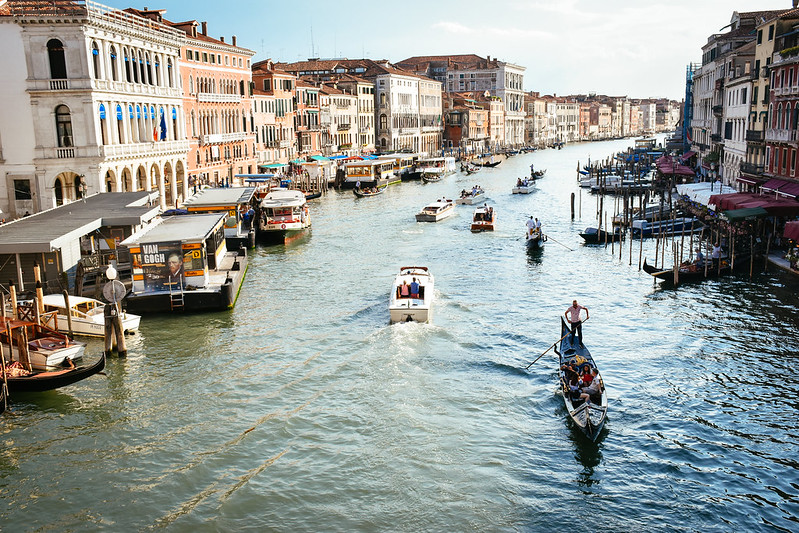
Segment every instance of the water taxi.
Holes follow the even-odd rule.
[[[78,296],[69,296],[69,315],[71,315],[72,333],[79,335],[103,337],[105,330],[105,304],[99,300]],[[60,294],[44,295],[42,299],[45,312],[55,312],[57,318],[56,323],[58,331],[69,334],[69,325],[67,307],[64,296]],[[133,333],[138,330],[140,323],[140,316],[123,311],[120,316],[124,333]]]
[[[416,218],[417,222],[437,222],[454,214],[455,203],[450,199],[442,198],[425,206],[420,212],[416,214]]]
[[[225,213],[204,214],[176,216],[161,218],[119,244],[130,254],[133,270],[132,290],[125,298],[127,309],[136,314],[167,312],[209,311],[230,309],[234,306],[244,279],[248,265],[246,248],[231,251],[227,250],[224,229]]]
[[[475,185],[471,190],[462,190],[460,197],[456,199],[456,204],[461,205],[472,205],[479,202],[484,201],[486,197],[485,192],[479,185]]]
[[[426,181],[437,181],[448,175],[453,174],[456,170],[456,163],[454,157],[437,157],[435,158],[429,158],[419,159],[417,164],[420,169],[422,179]]]
[[[278,188],[271,191],[261,200],[259,213],[257,217],[257,223],[258,237],[271,241],[287,242],[298,236],[305,230],[311,226],[311,218],[305,195],[302,191]]]
[[[394,281],[389,305],[390,323],[405,322],[429,322],[432,317],[432,306],[434,294],[434,279],[426,267],[409,266],[401,268]]]
[[[534,190],[535,180],[530,180],[526,179],[518,179],[516,185],[512,189],[512,194],[528,194]]]
[[[475,209],[470,229],[474,233],[485,231],[494,231],[497,216],[493,208],[485,205]]]

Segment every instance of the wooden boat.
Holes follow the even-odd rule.
[[[475,164],[476,166],[493,168],[494,167],[498,166],[501,162],[501,160],[497,160],[499,161],[487,162],[476,162]]]
[[[601,374],[597,374],[596,379],[600,380],[600,393],[590,399],[586,402],[580,399],[579,394],[572,392],[567,374],[564,370],[564,365],[572,365],[578,372],[587,366],[597,368],[589,350],[580,344],[576,336],[572,341],[569,328],[561,316],[561,334],[560,347],[556,346],[555,350],[559,357],[559,367],[560,389],[567,410],[575,425],[590,439],[595,441],[603,428],[605,422],[608,405],[607,395]]]
[[[492,231],[494,230],[497,217],[496,213],[493,208],[486,205],[476,208],[474,213],[470,229],[474,233],[485,231]]]
[[[416,214],[416,218],[417,222],[437,222],[454,214],[455,203],[451,200],[442,198],[425,206],[420,212]]]
[[[354,188],[353,192],[355,196],[360,198],[367,197],[376,196],[383,193],[387,186],[380,187],[369,189]]]
[[[531,180],[525,179],[518,180],[516,185],[512,189],[512,194],[528,194],[534,190],[535,181]]]
[[[606,242],[617,242],[624,239],[624,235],[619,228],[615,228],[614,232],[608,232],[604,230],[591,227],[587,227],[580,235],[584,240],[586,244],[603,244]]]
[[[12,361],[19,361],[24,362],[26,355],[33,370],[42,371],[56,367],[74,359],[78,359],[83,355],[86,345],[81,342],[70,340],[68,336],[49,327],[26,320],[21,320],[8,317],[0,317],[0,342],[4,344],[6,352],[10,351]],[[20,349],[25,347],[27,354],[20,354]],[[27,346],[22,340],[27,339]]]
[[[547,239],[546,235],[541,232],[540,228],[536,228],[534,229],[527,229],[525,235],[525,239],[526,245],[528,249],[538,249],[542,248],[544,243]]]
[[[693,230],[701,225],[698,219],[693,217],[676,217],[678,218],[655,221],[637,220],[632,221],[632,237],[641,238],[651,237],[657,235],[672,235],[684,232],[690,234]]]
[[[445,174],[442,168],[438,167],[431,167],[423,170],[421,176],[422,182],[437,182],[442,180]]]
[[[7,380],[9,393],[24,392],[40,392],[54,389],[70,385],[100,372],[104,369],[106,361],[105,353],[98,360],[92,364],[48,371],[34,372],[24,376],[12,376],[10,371]]]
[[[546,169],[542,170],[536,171],[531,171],[531,176],[529,176],[533,179],[538,179],[543,177],[546,172]]]
[[[434,279],[427,267],[410,266],[401,268],[394,281],[389,305],[390,323],[405,322],[429,322],[432,317],[432,308],[434,293]],[[414,279],[419,285],[419,294],[405,297],[400,293],[402,284],[412,285]]]
[[[105,329],[105,304],[98,300],[77,296],[69,296],[69,303],[72,325],[72,332],[77,335],[103,337]],[[69,325],[65,300],[63,294],[50,294],[43,297],[45,312],[55,312],[57,317],[56,325],[59,332],[69,333]],[[138,330],[141,316],[123,311],[121,315],[122,328],[125,333],[132,333]]]
[[[700,263],[692,262],[685,262],[677,268],[677,283],[695,282],[710,278],[715,278],[730,274],[733,270],[732,266],[728,258],[722,258],[720,266],[718,260],[708,259]],[[643,270],[651,275],[665,285],[671,285],[675,283],[674,268],[664,269],[649,265],[645,259],[643,265]],[[736,253],[734,266],[745,265],[749,265],[750,255],[748,253],[739,255]],[[704,267],[706,262],[707,268]]]
[[[458,205],[472,205],[479,202],[484,201],[486,197],[485,192],[480,186],[476,186],[470,190],[462,190],[460,197],[456,199],[455,203]]]

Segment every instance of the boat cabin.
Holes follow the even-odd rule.
[[[456,166],[455,157],[446,157],[420,158],[416,165],[423,169],[440,169],[440,173],[447,174],[454,173],[456,170]]]
[[[393,165],[393,172],[396,178],[399,180],[404,176],[411,172],[419,156],[415,154],[387,154],[379,156],[378,160],[392,161]]]
[[[379,187],[396,181],[394,173],[394,161],[382,159],[353,161],[344,165],[345,177],[344,188],[354,188],[359,181],[362,187]]]
[[[255,245],[255,232],[254,228],[255,210],[253,204],[256,187],[245,187],[243,188],[210,188],[201,190],[184,202],[184,207],[190,214],[205,213],[225,213],[227,217],[224,223],[224,233],[229,248],[236,249],[242,244],[252,249]]]

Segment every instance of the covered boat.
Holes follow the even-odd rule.
[[[437,222],[454,214],[455,203],[450,199],[442,198],[425,206],[420,212],[416,214],[416,218],[417,222]]]
[[[604,425],[608,406],[608,399],[603,380],[593,359],[588,349],[581,345],[576,337],[571,339],[570,330],[561,316],[561,335],[560,346],[555,348],[556,352],[559,356],[559,377],[561,394],[570,417],[576,426],[590,439],[595,441],[599,435]],[[573,371],[579,373],[592,369],[597,369],[597,375],[592,379],[599,380],[599,392],[585,400],[581,399],[579,390],[574,390],[575,384]]]
[[[271,191],[261,200],[257,227],[259,238],[272,242],[287,242],[300,235],[311,226],[311,218],[306,197],[301,191],[297,190],[279,188]]]
[[[432,317],[432,307],[434,295],[434,279],[427,267],[407,266],[401,268],[394,280],[389,305],[390,323],[405,322],[429,322]]]
[[[642,220],[633,220],[632,225],[632,237],[643,238],[659,235],[670,235],[682,233],[682,232],[689,233],[702,225],[697,218],[691,217],[676,217],[678,218],[654,221]]]
[[[485,231],[494,231],[497,216],[493,208],[489,206],[485,205],[475,209],[472,220],[471,226],[470,228],[473,233]]]

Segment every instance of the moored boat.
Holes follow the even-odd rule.
[[[746,254],[736,255],[734,265],[726,256],[720,259],[706,259],[699,261],[684,262],[677,269],[676,281],[674,268],[658,268],[649,264],[645,258],[642,268],[646,272],[665,285],[670,285],[683,283],[700,281],[705,279],[714,278],[732,273],[733,267],[737,268],[740,264],[745,266],[750,264],[750,256],[747,252]]]
[[[271,191],[261,200],[259,213],[257,217],[258,237],[269,241],[286,242],[296,237],[311,226],[311,218],[306,198],[301,191],[278,188]]]
[[[636,238],[642,238],[651,237],[657,235],[669,235],[678,234],[683,232],[690,233],[695,229],[702,225],[697,218],[691,217],[676,217],[678,218],[653,221],[641,220],[633,220],[632,225],[632,236]]]
[[[390,323],[405,322],[429,322],[432,318],[432,307],[434,295],[434,279],[427,267],[407,266],[401,268],[394,280],[389,305]]]
[[[556,345],[556,352],[559,356],[559,365],[560,391],[570,417],[576,426],[590,439],[595,441],[599,435],[605,423],[608,405],[608,399],[603,380],[593,359],[588,349],[579,343],[577,336],[572,340],[570,330],[561,316],[561,337],[559,349]],[[592,368],[597,370],[597,375],[592,379],[599,380],[599,392],[585,401],[580,398],[579,390],[574,390],[575,383],[571,368],[579,374],[587,368],[590,372]]]
[[[603,244],[607,242],[617,242],[623,239],[624,235],[617,226],[612,233],[604,230],[592,227],[589,227],[579,234],[584,240],[586,244]]]
[[[0,341],[4,346],[4,351],[11,354],[11,361],[19,361],[24,367],[30,362],[30,369],[37,371],[43,371],[55,368],[65,364],[70,365],[72,360],[80,358],[84,353],[86,345],[81,342],[70,340],[68,336],[49,327],[35,322],[7,317],[0,317]]]
[[[474,233],[485,231],[494,231],[497,216],[493,208],[489,206],[485,205],[475,209],[470,229]]]
[[[69,333],[69,322],[67,314],[71,314],[72,332],[77,335],[103,337],[105,330],[105,304],[99,300],[78,296],[69,296],[69,312],[68,312],[63,294],[50,294],[43,297],[44,312],[55,312],[57,318],[56,322],[58,331],[65,333]],[[132,333],[138,330],[140,323],[140,316],[123,311],[120,316],[124,333]]]
[[[461,205],[472,205],[484,201],[486,197],[485,192],[479,185],[475,185],[471,190],[462,190],[460,196],[456,200],[456,204]]]
[[[106,362],[105,352],[97,361],[90,364],[46,371],[35,371],[31,372],[20,369],[15,362],[13,369],[8,367],[8,375],[7,380],[9,393],[26,392],[42,392],[70,385],[99,373],[104,369]]]
[[[442,198],[423,207],[421,211],[416,214],[416,222],[437,222],[454,214],[455,203],[450,199]]]

